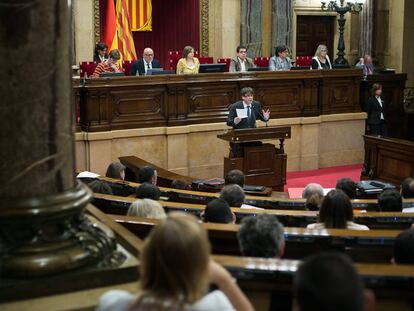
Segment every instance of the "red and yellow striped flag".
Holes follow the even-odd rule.
[[[128,0],[129,4],[130,12],[130,23],[132,31],[152,31],[152,4],[151,0]]]
[[[114,49],[118,49],[117,31],[117,27],[115,9],[114,2],[113,0],[109,0],[107,1],[106,12],[106,17],[104,29],[103,40],[107,45],[109,50],[108,52]]]
[[[116,0],[116,16],[118,39],[118,48],[121,54],[122,60],[137,60],[136,52],[133,38],[129,21],[130,19],[128,1],[126,0]]]

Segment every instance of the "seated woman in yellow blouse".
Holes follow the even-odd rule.
[[[198,73],[200,64],[198,59],[194,57],[194,48],[190,46],[186,46],[183,51],[183,57],[178,61],[177,66],[176,73],[179,74],[196,74]]]

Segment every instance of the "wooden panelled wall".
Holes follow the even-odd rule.
[[[203,123],[224,122],[227,118],[229,105],[241,99],[240,89],[247,86],[255,89],[255,99],[261,102],[264,108],[270,108],[272,118],[306,117],[326,114],[360,112],[360,83],[363,71],[356,69],[344,69],[324,71],[313,70],[278,72],[218,73],[214,74],[149,76],[137,77],[125,77],[94,79],[74,79],[74,94],[80,115],[80,129],[91,132],[162,126],[174,126]]]

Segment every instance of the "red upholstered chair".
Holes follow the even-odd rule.
[[[182,52],[176,51],[170,51],[168,52],[169,56],[169,62],[170,70],[176,70],[177,64],[180,58],[182,58]]]
[[[214,61],[213,57],[199,57],[199,60],[200,64],[213,64],[214,62]]]
[[[92,75],[94,71],[95,71],[95,69],[98,64],[98,62],[94,62],[90,61],[92,62],[80,62],[79,65],[79,69],[80,77],[84,77],[86,73],[87,75],[87,77],[93,76]]]
[[[131,71],[132,63],[135,61],[122,61],[122,65],[123,69],[122,69],[126,76],[129,76]]]
[[[271,58],[267,57],[256,57],[258,58],[254,58],[254,64],[255,62],[256,66],[261,67],[268,67],[269,65],[269,59]]]
[[[232,58],[219,58],[218,60],[217,58],[217,63],[222,63],[226,64],[226,65],[225,69],[227,73],[229,70],[231,59]]]
[[[297,56],[296,59],[296,66],[301,66],[310,67],[312,62],[312,56]]]

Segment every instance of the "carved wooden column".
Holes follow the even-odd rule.
[[[3,64],[0,73],[0,117],[0,167],[0,272],[2,276],[15,277],[27,277],[53,274],[94,263],[111,253],[115,246],[114,242],[106,238],[98,229],[91,227],[83,214],[83,208],[90,201],[91,193],[85,187],[75,181],[74,173],[73,104],[71,94],[71,71],[70,67],[71,35],[71,12],[70,1],[62,0],[44,1],[40,0],[0,0],[0,58]]]

